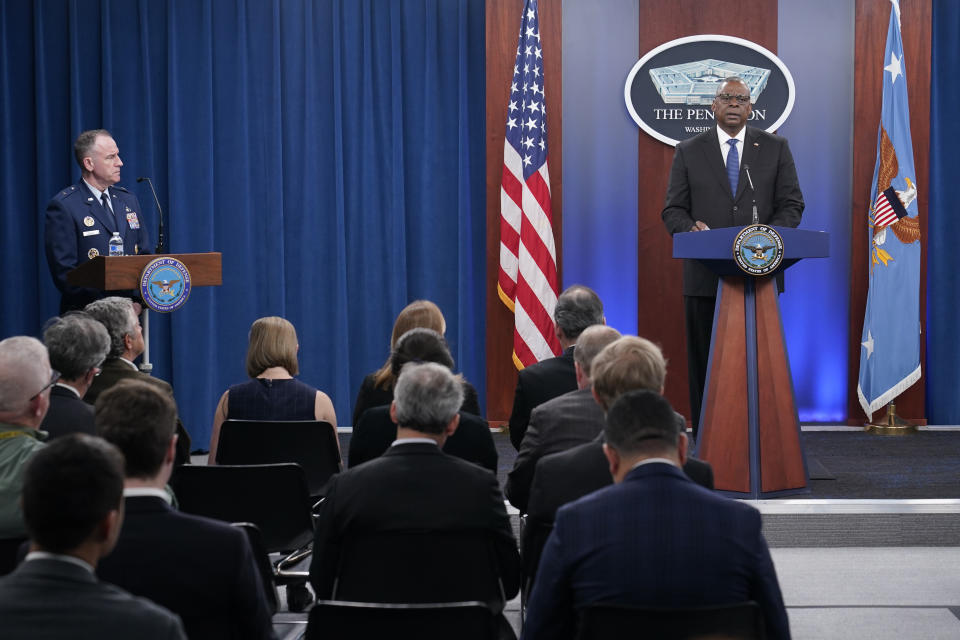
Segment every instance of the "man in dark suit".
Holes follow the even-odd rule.
[[[189,637],[198,639],[233,638],[274,638],[270,614],[261,582],[245,532],[224,523],[175,511],[171,506],[171,495],[164,489],[172,471],[177,437],[175,433],[176,407],[170,397],[143,381],[130,380],[120,382],[102,394],[96,404],[97,433],[122,451],[126,460],[126,474],[123,491],[126,514],[124,525],[113,553],[101,561],[97,571],[100,578],[168,608],[180,616]]]
[[[138,199],[124,188],[116,185],[120,180],[121,162],[117,145],[109,132],[103,129],[81,132],[74,144],[74,155],[81,169],[81,180],[57,193],[47,205],[45,242],[47,262],[55,283],[61,294],[60,312],[82,308],[88,303],[106,295],[102,291],[69,285],[66,280],[67,273],[82,263],[99,255],[109,255],[108,241],[116,231],[121,236],[125,255],[151,253],[146,225]]]
[[[746,125],[752,110],[749,89],[742,79],[733,76],[721,83],[711,107],[717,123],[717,127],[677,144],[661,218],[670,234],[750,224],[755,201],[759,223],[788,227],[798,227],[804,206],[793,159],[785,139]],[[696,260],[683,260],[683,288],[686,322],[688,372],[693,430],[697,433],[709,354],[718,277],[708,268]],[[782,276],[778,282],[782,291]]]
[[[530,419],[531,412],[534,408],[551,399],[577,389],[577,385],[573,354],[574,346],[582,331],[592,325],[605,323],[602,301],[592,289],[581,285],[572,285],[558,296],[554,312],[556,334],[563,350],[562,355],[539,362],[519,371],[512,412],[509,421],[509,433],[512,444],[519,450]]]
[[[443,453],[440,448],[457,427],[464,388],[448,368],[432,363],[405,365],[397,381],[391,414],[398,427],[396,440],[382,456],[332,477],[318,520],[309,579],[318,598],[327,599],[335,596],[335,581],[342,590],[344,582],[377,584],[398,582],[398,578],[427,584],[432,582],[432,565],[458,563],[464,559],[451,556],[413,558],[422,570],[415,576],[389,576],[382,566],[370,568],[370,575],[338,575],[341,559],[347,556],[347,545],[365,537],[378,534],[398,541],[388,552],[394,556],[410,553],[400,541],[405,534],[416,533],[420,535],[473,532],[483,539],[502,582],[506,599],[515,596],[519,587],[519,554],[496,478],[490,471]],[[409,601],[410,594],[404,591],[382,595],[395,602]],[[486,599],[483,594],[463,599]],[[457,592],[471,585],[455,585]]]
[[[23,564],[7,577],[0,579],[0,619],[5,640],[60,638],[127,638],[173,640],[186,638],[180,620],[169,611],[145,599],[136,597],[117,587],[98,581],[94,573],[97,564],[114,547],[123,519],[122,495],[124,459],[116,448],[100,439],[82,434],[70,434],[55,441],[37,453],[27,466],[23,494],[24,515],[31,539],[30,551]]]
[[[767,635],[771,640],[789,638],[789,626],[776,574],[761,528],[761,516],[754,507],[720,496],[693,483],[679,468],[687,446],[670,404],[654,391],[629,391],[616,400],[607,414],[604,449],[615,484],[560,508],[555,527],[547,543],[528,607],[524,633],[525,639],[574,637],[576,609],[590,603],[603,603],[657,607],[688,607],[757,601],[763,614]]]
[[[534,409],[513,468],[508,475],[505,487],[505,493],[510,502],[522,513],[526,513],[530,487],[537,461],[545,455],[565,450],[593,439],[601,432],[603,423],[603,412],[594,399],[591,390],[591,361],[607,345],[620,337],[620,333],[613,328],[602,325],[594,325],[587,328],[580,334],[574,349],[575,370],[578,389],[549,400]]]
[[[94,405],[100,394],[122,380],[141,380],[156,387],[173,398],[173,391],[170,384],[140,371],[133,361],[143,353],[145,346],[140,320],[134,309],[134,302],[125,298],[113,296],[91,302],[84,311],[105,326],[110,337],[111,343],[109,354],[102,366],[100,375],[95,377],[84,397],[85,401]],[[175,463],[177,466],[189,462],[190,450],[190,437],[180,421],[177,417],[177,454]]]
[[[95,378],[100,372],[110,348],[110,338],[103,324],[81,312],[72,312],[60,318],[55,318],[44,331],[44,342],[48,350],[51,366],[60,372],[60,378],[51,390],[49,409],[40,428],[47,431],[50,440],[74,431],[95,435],[93,406],[83,401],[84,396]]]

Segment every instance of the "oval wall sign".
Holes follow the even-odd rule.
[[[714,121],[711,105],[719,84],[725,77],[738,76],[746,81],[751,91],[752,113],[748,125],[771,132],[781,126],[791,112],[795,97],[795,86],[789,70],[777,56],[763,47],[744,39],[721,35],[698,35],[677,39],[663,44],[645,54],[631,69],[624,86],[624,98],[631,117],[646,133],[667,144],[672,145],[712,128]]]

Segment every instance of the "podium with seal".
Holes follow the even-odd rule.
[[[776,289],[775,275],[802,259],[829,256],[829,235],[823,232],[755,224],[741,228],[735,227],[675,234],[673,257],[699,260],[720,276],[705,389],[698,432],[697,455],[713,466],[716,489],[733,497],[758,499],[808,492],[808,477]]]

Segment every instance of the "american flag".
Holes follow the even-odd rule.
[[[547,161],[547,131],[542,50],[540,39],[536,0],[525,0],[507,115],[501,194],[501,221],[500,268],[498,274],[498,295],[514,315],[513,360],[518,369],[559,354],[561,350],[555,331],[553,318],[558,292],[555,243],[553,235],[549,175]]]
[[[883,228],[895,222],[908,214],[896,193],[895,188],[891,187],[880,193],[875,203],[874,210],[874,227],[878,229]]]

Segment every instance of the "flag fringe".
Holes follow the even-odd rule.
[[[921,376],[921,365],[918,364],[915,370],[872,402],[868,402],[862,391],[861,387],[858,383],[857,392],[860,404],[867,416],[868,420],[872,420],[873,413],[885,406],[919,380]]]
[[[511,313],[515,313],[515,306],[513,300],[510,299],[503,290],[498,282],[497,288],[497,292],[500,299],[504,303]]]
[[[516,368],[519,371],[523,370],[525,367],[522,362],[517,355],[515,351],[512,354],[512,358]]]

